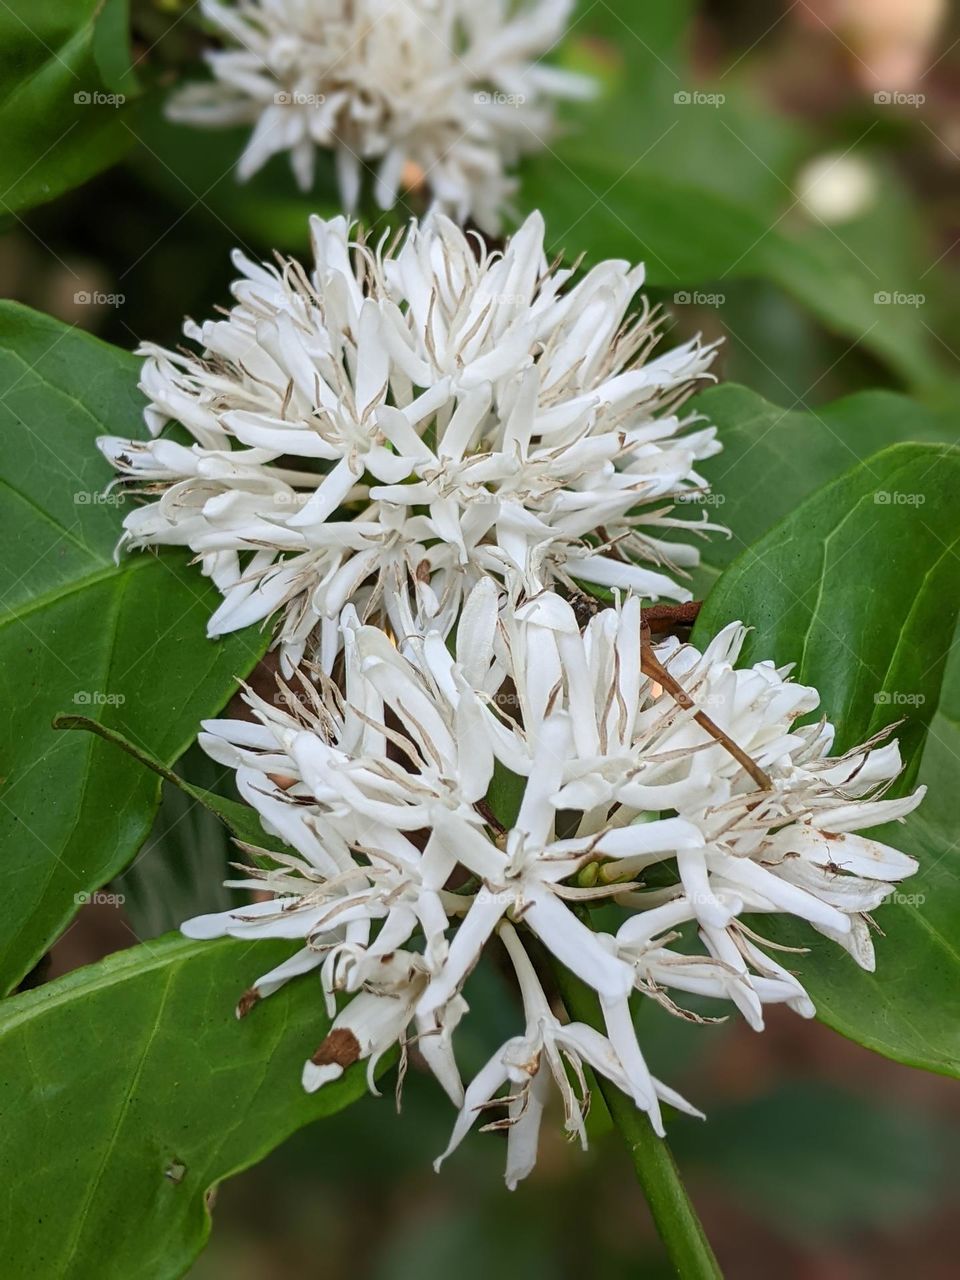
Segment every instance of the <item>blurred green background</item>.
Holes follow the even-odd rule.
[[[564,58],[620,85],[635,114],[619,117],[610,144],[635,157],[601,193],[603,210],[635,188],[641,225],[656,228],[649,194],[676,189],[761,217],[768,232],[825,264],[822,281],[800,266],[739,270],[733,253],[713,277],[701,267],[679,289],[684,267],[649,262],[671,336],[724,337],[720,371],[786,407],[814,406],[866,386],[905,386],[929,402],[958,404],[960,332],[956,263],[960,233],[960,21],[940,0],[728,0],[632,13],[600,3],[583,5]],[[958,1094],[947,1081],[897,1066],[775,1007],[762,1037],[735,1021],[695,1028],[654,1009],[644,1009],[643,1041],[653,1068],[709,1114],[708,1125],[679,1117],[670,1137],[724,1270],[739,1280],[907,1280],[956,1276]],[[212,1242],[192,1273],[199,1280],[340,1280],[469,1280],[501,1273],[556,1278],[592,1273],[607,1278],[667,1275],[625,1152],[597,1115],[592,1150],[584,1156],[547,1124],[537,1174],[512,1195],[502,1189],[502,1137],[473,1135],[436,1177],[430,1163],[446,1144],[451,1114],[413,1062],[398,1117],[389,1078],[384,1093],[302,1133],[217,1192]],[[202,318],[227,297],[233,246],[258,254],[303,247],[305,210],[325,202],[296,195],[281,160],[247,189],[232,180],[237,138],[166,126],[150,94],[133,126],[137,140],[124,164],[14,224],[0,241],[1,291],[130,349],[146,339],[175,345],[184,314]],[[51,976],[174,926],[198,905],[216,910],[228,850],[219,828],[169,794],[153,836],[120,886],[126,905],[86,907],[53,952]],[[139,75],[156,87],[173,81],[204,44],[190,5],[174,0],[137,0],[133,7]],[[476,973],[468,994],[474,1013],[462,1045],[466,1072],[513,1030],[515,1011],[496,973]],[[885,344],[832,320],[830,290],[845,272],[875,284],[878,327],[897,320]],[[552,227],[574,255],[580,233],[604,223],[570,216],[571,227]],[[678,104],[674,94],[697,91],[725,98],[719,107]],[[203,781],[204,760],[195,752],[184,768],[193,781]],[[541,177],[533,166],[524,190],[532,201]],[[636,230],[638,259],[651,244],[646,231]]]

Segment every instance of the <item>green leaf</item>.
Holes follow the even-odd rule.
[[[928,723],[934,713],[960,602],[960,558],[954,553],[960,539],[955,503],[956,486],[960,483],[960,452],[943,445],[900,444],[874,455],[816,494],[741,554],[719,581],[707,601],[698,624],[700,634],[712,634],[733,617],[743,618],[753,629],[744,648],[743,662],[770,656],[799,663],[798,678],[818,685],[827,715],[840,726],[839,746],[851,746],[907,713],[907,723],[898,735],[906,758],[917,766]]]
[[[117,730],[169,766],[191,744],[202,718],[216,713],[263,652],[267,636],[254,630],[214,643],[205,638],[206,623],[220,597],[181,554],[136,554],[113,563],[122,514],[115,503],[100,501],[112,472],[93,444],[98,433],[142,434],[136,359],[72,329],[14,304],[0,304],[0,528],[6,552],[0,565],[0,695],[7,710],[0,728],[0,848],[6,889],[0,908],[0,989],[7,990],[27,972],[71,918],[81,897],[119,873],[148,834],[159,797],[159,780],[90,735],[55,733],[51,722],[60,713],[82,712]]]
[[[957,924],[960,915],[960,852],[957,837],[957,765],[960,757],[960,629],[951,650],[938,708],[930,723],[917,780],[929,788],[924,802],[903,824],[874,829],[871,834],[912,854],[920,861],[920,872],[899,887],[898,900],[879,915],[883,936],[877,941],[878,963],[876,976],[857,973],[855,983],[838,957],[818,952],[809,987],[822,1021],[875,1051],[902,1062],[955,1076],[960,1074],[960,953]]]
[[[809,308],[829,330],[863,344],[906,380],[920,384],[942,381],[940,366],[929,351],[928,337],[915,307],[876,304],[879,280],[826,232],[799,237],[774,226],[777,214],[766,216],[754,207],[699,186],[649,173],[641,159],[631,168],[581,139],[578,146],[572,141],[528,165],[522,187],[525,207],[543,209],[552,245],[584,251],[591,262],[614,256],[646,263],[648,284],[666,288],[710,284],[722,292],[723,280],[761,278],[774,282]],[[894,282],[886,292],[913,292],[909,282]]]
[[[0,211],[14,214],[55,198],[116,161],[135,140],[126,123],[129,101],[139,91],[130,65],[128,0],[46,0],[38,5],[14,0],[0,5],[0,81],[5,87],[0,107]]]
[[[234,779],[194,744],[172,770],[114,730],[87,717],[69,715],[56,717],[54,728],[92,732],[129,755],[165,782],[153,830],[134,862],[114,881],[113,888],[121,894],[126,918],[142,942],[179,927],[184,919],[205,912],[229,909],[234,898],[223,882],[230,878],[230,862],[236,859],[235,840],[249,846],[244,855],[261,865],[267,861],[256,850],[288,850],[281,840],[266,834],[254,809],[213,789],[220,783],[231,787]],[[202,777],[207,785],[201,786],[187,780],[186,773]]]
[[[717,87],[724,101],[716,106],[679,102],[675,98],[702,88],[691,71],[687,37],[692,34],[696,6],[688,0],[648,0],[642,7],[624,0],[595,5],[586,1],[564,47],[567,63],[593,77],[601,89],[590,101],[569,103],[560,141],[580,156],[597,155],[619,163],[623,172],[640,160],[646,173],[671,183],[681,183],[771,212],[784,192],[782,174],[794,166],[810,145],[800,125],[774,113],[728,73]]]
[[[960,439],[960,421],[956,414],[937,412],[906,396],[884,391],[862,392],[814,409],[786,409],[741,386],[725,383],[698,395],[689,407],[716,425],[724,450],[698,467],[713,489],[711,513],[732,532],[730,539],[715,534],[702,550],[701,594],[742,550],[791,513],[805,498],[884,447],[905,442],[954,442]]]
[[[300,1087],[301,1064],[324,1038],[329,1025],[317,985],[304,980],[290,983],[237,1022],[233,1002],[258,976],[290,954],[290,943],[196,942],[170,936],[132,949],[5,1002],[0,1013],[0,1116],[3,1129],[0,1174],[7,1193],[0,1217],[0,1247],[8,1280],[47,1276],[96,1276],[106,1280],[167,1280],[185,1273],[210,1233],[208,1191],[221,1180],[259,1160],[297,1128],[342,1108],[364,1093],[364,1067],[350,1069],[342,1079],[309,1096]]]
[[[906,765],[901,790],[929,775],[935,793],[906,824],[882,834],[921,859],[921,872],[901,886],[900,899],[880,912],[876,975],[862,973],[840,949],[817,944],[797,965],[822,1020],[861,1043],[892,1058],[945,1073],[960,1074],[960,956],[955,939],[960,906],[955,829],[955,785],[942,757],[931,754],[929,730],[947,742],[943,716],[935,716],[960,604],[960,523],[956,516],[960,454],[947,446],[900,444],[872,456],[817,493],[740,555],[719,579],[699,618],[694,639],[701,644],[729,620],[742,619],[753,627],[744,650],[744,663],[764,658],[797,663],[795,677],[820,689],[822,712],[838,726],[838,747],[853,746],[886,725],[904,721],[897,732]],[[798,927],[777,932],[781,939],[809,945],[812,935]]]
[[[197,786],[166,765],[147,750],[134,744],[123,733],[112,727],[85,716],[61,715],[54,720],[54,728],[65,730],[86,730],[125,752],[142,766],[181,791],[185,797],[198,804],[220,820],[234,838],[262,849],[289,852],[289,847],[281,839],[269,835],[264,831],[257,811],[247,804],[221,795],[212,789]],[[232,771],[219,770],[219,779],[232,775]]]

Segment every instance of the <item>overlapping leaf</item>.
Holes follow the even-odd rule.
[[[823,712],[837,724],[839,747],[854,745],[884,726],[903,720],[898,732],[907,765],[901,787],[930,778],[931,800],[906,824],[887,833],[887,838],[921,858],[921,871],[879,915],[877,975],[863,974],[844,953],[817,945],[798,965],[823,1019],[843,1033],[892,1058],[944,1072],[960,1073],[960,959],[955,922],[960,918],[960,868],[956,840],[956,785],[949,780],[958,763],[949,716],[937,711],[960,606],[960,521],[955,514],[960,455],[951,445],[900,445],[871,456],[800,505],[791,515],[747,548],[719,579],[697,624],[701,640],[735,617],[753,625],[743,660],[767,657],[797,664],[796,677],[821,689]],[[808,935],[792,929],[789,940],[811,943]]]
[[[690,407],[716,426],[723,450],[698,468],[713,488],[703,505],[730,531],[731,537],[713,536],[702,550],[703,571],[697,584],[702,596],[727,565],[813,493],[885,447],[907,441],[960,444],[960,414],[934,410],[909,397],[885,391],[860,392],[827,405],[785,408],[769,401],[745,387],[725,383],[704,392],[692,401]]]
[[[0,695],[6,709],[0,734],[0,862],[5,890],[0,905],[0,988],[6,990],[24,975],[71,918],[81,897],[122,870],[146,837],[158,802],[159,782],[142,767],[91,735],[57,733],[51,725],[56,714],[79,711],[112,726],[169,765],[195,738],[201,717],[215,713],[263,651],[267,638],[255,631],[212,644],[204,634],[217,594],[181,554],[137,555],[113,562],[122,512],[103,495],[111,473],[93,444],[99,433],[140,434],[136,360],[43,316],[7,303],[0,308],[0,524],[5,550],[0,569]]]
[[[589,68],[603,75],[603,91],[594,106],[570,112],[563,133],[524,166],[521,196],[524,207],[543,209],[553,245],[597,259],[615,256],[645,262],[649,284],[682,290],[700,284],[722,289],[724,281],[758,277],[774,282],[810,309],[827,328],[871,350],[909,382],[936,382],[941,375],[920,307],[883,304],[877,297],[920,294],[924,288],[911,264],[897,261],[882,244],[872,253],[857,230],[828,226],[806,211],[796,191],[798,163],[812,146],[797,128],[744,95],[730,66],[715,84],[699,84],[681,42],[693,6],[660,0],[641,6],[619,0],[611,4],[583,5],[572,34],[569,57],[594,56]]]

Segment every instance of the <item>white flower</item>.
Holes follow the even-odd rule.
[[[569,603],[547,591],[512,614],[488,578],[467,599],[452,655],[439,632],[407,637],[400,651],[378,628],[361,625],[352,607],[343,614],[343,690],[325,676],[281,686],[275,705],[248,695],[258,721],[209,721],[202,743],[215,759],[236,769],[240,794],[259,811],[265,830],[291,846],[236,886],[271,891],[276,897],[186,923],[189,937],[298,938],[303,948],[260,979],[241,1002],[241,1012],[291,978],[318,967],[331,1017],[338,992],[353,996],[303,1073],[306,1087],[318,1088],[355,1061],[368,1060],[371,1088],[376,1061],[412,1027],[424,1058],[460,1111],[450,1151],[505,1085],[509,1183],[529,1170],[549,1078],[561,1087],[568,1130],[583,1138],[584,1093],[565,1083],[567,1062],[577,1080],[585,1062],[622,1088],[662,1134],[660,1101],[682,1102],[651,1076],[634,1032],[629,1001],[635,990],[676,1011],[686,993],[731,1002],[759,1030],[764,1004],[785,1003],[807,1017],[814,1009],[797,976],[767,954],[768,945],[740,917],[742,913],[793,915],[843,944],[865,968],[872,964],[866,917],[917,864],[905,854],[852,832],[906,815],[922,798],[884,800],[881,793],[900,768],[896,747],[871,745],[831,758],[829,727],[794,723],[817,705],[817,695],[768,663],[735,668],[745,629],[729,626],[701,652],[670,638],[652,649],[662,679],[650,677],[639,600],[601,611],[581,631]],[[464,1094],[451,1039],[466,1010],[464,983],[497,934],[508,947],[525,1009],[525,1029],[497,1052]],[[557,1022],[536,979],[523,940],[533,937],[598,995],[606,1034]],[[592,927],[586,912],[602,900],[622,908],[615,934]],[[519,804],[513,817],[493,783],[497,767],[514,775]],[[671,680],[689,695],[678,701]]]
[[[656,647],[656,658],[694,703],[686,711],[656,679],[640,675],[640,603],[634,599],[594,617],[581,634],[571,606],[550,594],[529,602],[514,621],[501,622],[508,650],[501,662],[516,683],[527,728],[566,705],[570,710],[578,761],[568,761],[553,803],[562,810],[581,812],[577,837],[596,833],[597,881],[609,884],[626,875],[642,877],[664,859],[638,845],[636,821],[651,812],[674,811],[701,832],[703,840],[675,850],[676,883],[624,897],[623,904],[648,909],[628,920],[618,934],[619,951],[643,967],[654,921],[658,932],[695,919],[706,950],[728,976],[697,974],[671,960],[669,976],[650,974],[651,981],[705,994],[729,994],[756,1028],[762,1026],[761,1003],[782,999],[809,1016],[814,1009],[796,979],[755,945],[758,940],[737,918],[743,912],[793,915],[847,949],[860,966],[872,971],[875,962],[868,917],[918,865],[903,852],[855,833],[876,825],[902,819],[920,803],[925,789],[900,799],[881,798],[902,767],[896,742],[879,745],[885,735],[840,756],[829,755],[835,731],[828,723],[795,724],[819,705],[817,690],[788,681],[789,670],[763,661],[743,670],[734,667],[747,631],[739,622],[726,627],[701,654],[672,637]],[[699,712],[743,751],[767,779],[760,788],[718,736],[693,717]]]
[[[141,386],[148,398],[149,443],[105,437],[99,445],[135,490],[159,498],[126,516],[124,542],[136,547],[166,544],[190,546],[225,597],[208,626],[215,636],[283,612],[280,640],[287,673],[308,649],[328,670],[339,644],[338,616],[348,601],[398,634],[452,629],[470,587],[492,575],[516,596],[574,580],[632,590],[647,597],[690,598],[676,579],[699,559],[694,547],[657,536],[674,528],[710,529],[670,515],[673,504],[697,498],[705,487],[694,466],[718,450],[714,430],[677,411],[709,367],[714,351],[692,342],[649,360],[657,329],[646,309],[632,319],[627,312],[643,275],[620,260],[601,263],[574,284],[569,271],[547,267],[542,219],[533,214],[502,253],[488,253],[442,216],[412,227],[394,251],[352,242],[346,220],[312,221],[316,265],[309,276],[296,263],[259,267],[237,255],[236,304],[226,318],[184,328],[203,353],[197,356],[146,346]],[[158,433],[172,420],[194,438],[189,447]]]
[[[788,671],[766,661],[742,670],[734,666],[747,631],[734,623],[715,637],[702,656],[673,640],[661,647],[660,657],[697,703],[769,776],[769,789],[759,789],[729,753],[712,744],[706,757],[718,791],[708,803],[699,798],[680,806],[683,816],[698,826],[705,837],[702,848],[678,855],[678,868],[687,899],[695,906],[701,934],[712,955],[741,973],[758,959],[742,926],[728,929],[729,908],[715,901],[720,893],[734,897],[748,913],[777,913],[795,916],[846,948],[861,967],[872,971],[875,961],[867,916],[894,892],[894,884],[916,872],[917,862],[899,850],[855,833],[903,818],[921,803],[924,787],[903,798],[881,798],[903,767],[896,742],[881,744],[886,734],[836,757],[830,754],[836,731],[826,721],[797,725],[795,721],[818,707],[817,690],[787,682]],[[704,741],[704,729],[690,720],[662,744],[678,751]],[[767,957],[761,958],[768,974],[779,968]]]
[[[342,202],[351,212],[357,205],[365,166],[376,167],[375,199],[382,209],[392,208],[403,185],[426,180],[436,201],[463,223],[471,216],[489,232],[498,230],[501,211],[516,185],[507,172],[523,153],[541,149],[552,130],[553,99],[589,96],[592,82],[541,62],[565,34],[573,0],[342,0],[242,0],[235,6],[212,0],[201,0],[201,11],[223,41],[224,48],[206,55],[214,80],[189,86],[173,98],[168,109],[173,120],[209,127],[252,124],[254,128],[238,165],[238,178],[246,181],[276,153],[288,152],[295,177],[305,191],[313,185],[317,149],[334,152]]]
[[[659,1129],[658,1095],[621,1017],[635,980],[632,965],[615,956],[612,941],[596,936],[567,904],[611,895],[610,887],[581,890],[567,882],[590,853],[557,838],[550,796],[559,787],[571,737],[567,712],[548,719],[533,749],[497,717],[484,688],[503,679],[490,655],[490,628],[497,623],[497,592],[489,581],[476,589],[466,608],[456,662],[437,633],[418,644],[420,663],[405,658],[376,627],[360,627],[351,608],[344,618],[345,685],[342,696],[326,678],[319,688],[282,686],[277,706],[247,695],[260,723],[208,721],[200,742],[218,762],[236,767],[239,793],[257,809],[268,833],[281,836],[294,851],[232,887],[271,890],[277,897],[188,922],[183,929],[190,937],[298,938],[307,945],[261,978],[241,1002],[241,1012],[291,978],[320,966],[330,1011],[335,992],[361,993],[336,1020],[331,1035],[304,1070],[307,1087],[319,1087],[351,1061],[378,1058],[414,1018],[427,1060],[454,1099],[460,1088],[449,1057],[449,1035],[463,1011],[461,988],[489,938],[510,916],[537,934],[551,952],[602,996],[616,1050],[634,1058],[617,1068]],[[510,831],[503,831],[485,804],[497,758],[524,762],[530,774],[519,813]],[[698,830],[676,818],[638,828],[636,848],[665,853],[701,839]],[[402,951],[416,932],[424,939],[422,958]]]
[[[447,1149],[435,1163],[436,1170],[459,1144],[484,1109],[494,1105],[495,1094],[507,1083],[513,1092],[498,1102],[507,1108],[507,1118],[484,1126],[488,1129],[508,1128],[506,1184],[511,1190],[532,1171],[536,1160],[540,1123],[552,1078],[562,1097],[566,1131],[587,1147],[585,1120],[590,1099],[582,1064],[609,1079],[628,1095],[640,1088],[657,1131],[662,1135],[658,1101],[665,1101],[691,1115],[702,1115],[676,1093],[648,1074],[631,1027],[625,1028],[630,1057],[640,1066],[636,1076],[631,1080],[611,1040],[584,1023],[561,1024],[552,1012],[540,982],[514,927],[505,922],[498,931],[514,965],[527,1022],[524,1035],[510,1040],[497,1051],[468,1087]]]

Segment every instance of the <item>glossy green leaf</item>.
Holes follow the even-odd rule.
[[[365,1091],[364,1068],[349,1070],[342,1079],[309,1096],[300,1087],[301,1066],[325,1035],[329,1024],[317,984],[305,980],[291,983],[237,1022],[234,1001],[256,978],[291,952],[290,943],[195,942],[174,935],[119,953],[46,986],[5,1001],[0,1012],[0,1179],[6,1189],[0,1209],[0,1254],[8,1280],[32,1280],[36,1276],[93,1277],[104,1280],[170,1280],[185,1273],[209,1235],[209,1192],[219,1181],[259,1160],[294,1130],[353,1101]]]
[[[699,644],[735,617],[753,626],[742,657],[745,662],[766,658],[797,663],[795,677],[820,689],[824,714],[838,726],[838,747],[853,746],[884,726],[903,721],[897,732],[906,764],[901,789],[929,776],[933,794],[907,824],[886,832],[887,838],[921,859],[921,873],[900,886],[897,900],[880,911],[876,974],[863,974],[845,953],[817,942],[797,966],[823,1020],[848,1036],[892,1058],[946,1073],[960,1073],[960,948],[957,941],[960,904],[956,842],[956,756],[932,753],[931,742],[949,743],[951,721],[937,711],[960,603],[960,524],[955,500],[960,480],[960,453],[948,446],[902,444],[875,454],[801,504],[790,516],[745,550],[721,577],[706,603],[694,634]],[[777,936],[810,946],[811,935],[796,927]]]
[[[126,120],[137,86],[130,64],[127,0],[44,0],[39,5],[10,0],[0,6],[0,82],[5,88],[0,108],[0,213],[16,213],[50,200],[116,161],[134,141]]]
[[[216,713],[263,652],[267,637],[256,630],[216,642],[206,640],[205,626],[219,596],[180,554],[135,554],[113,562],[122,514],[115,502],[102,500],[112,472],[93,444],[98,433],[142,434],[134,358],[25,308],[4,303],[0,308],[0,527],[6,552],[0,564],[0,695],[7,710],[0,728],[0,855],[5,887],[0,912],[0,989],[7,990],[28,971],[73,915],[80,899],[121,871],[147,836],[158,801],[160,781],[92,735],[56,733],[53,717],[69,712],[85,714],[113,727],[168,765],[194,740],[202,717]]]
[[[702,549],[703,572],[698,585],[702,595],[727,565],[813,493],[886,446],[908,442],[960,442],[960,415],[934,411],[912,398],[885,391],[862,392],[814,409],[786,409],[763,398],[747,388],[728,383],[707,390],[692,401],[690,407],[716,426],[723,450],[698,468],[712,486],[712,497],[704,504],[714,517],[730,530],[730,538],[714,535]]]
[[[811,988],[821,1020],[876,1051],[896,1059],[952,1075],[960,1075],[960,853],[957,840],[957,779],[960,766],[960,629],[951,650],[938,705],[929,725],[917,779],[929,789],[922,805],[902,824],[874,830],[877,836],[907,851],[920,860],[920,872],[899,887],[899,899],[881,912],[878,922],[885,936],[878,940],[878,975],[858,975],[855,987],[837,956],[818,955]]]

